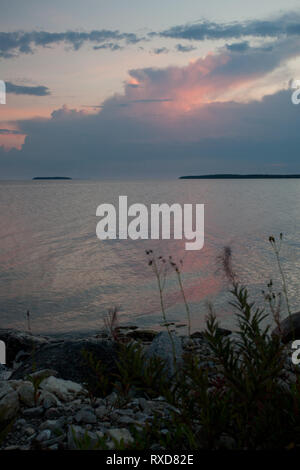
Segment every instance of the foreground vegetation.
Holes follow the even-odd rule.
[[[120,358],[118,364],[118,374],[114,384],[124,404],[130,395],[133,386],[139,392],[140,396],[151,397],[163,396],[171,406],[168,418],[157,414],[153,422],[138,430],[132,426],[130,430],[135,439],[133,443],[124,447],[131,449],[148,449],[154,444],[163,449],[176,450],[217,449],[221,448],[240,449],[290,449],[300,447],[300,375],[298,369],[291,363],[291,354],[281,340],[280,334],[272,335],[270,331],[270,325],[264,326],[269,315],[263,309],[258,307],[250,300],[247,288],[240,284],[232,267],[230,248],[225,248],[221,260],[224,270],[229,281],[232,298],[231,305],[235,311],[238,327],[234,337],[221,335],[215,313],[210,305],[203,338],[211,350],[211,361],[216,367],[217,373],[211,374],[208,368],[202,365],[198,357],[192,351],[185,353],[182,367],[174,367],[176,372],[170,379],[164,371],[165,366],[162,360],[147,361],[142,347],[136,344],[120,344]],[[173,336],[169,330],[163,298],[163,292],[168,261],[177,274],[180,288],[187,310],[188,330],[190,335],[190,314],[184,293],[179,266],[172,259],[166,260],[161,257],[156,258],[151,250],[146,253],[157,279],[163,318],[171,341]],[[265,298],[276,323],[280,325],[280,310],[282,306],[282,295],[274,293],[272,281],[269,281],[267,292],[263,292]],[[287,287],[279,256],[282,234],[278,244],[272,236],[269,240],[276,256],[283,286],[283,295],[290,315]],[[101,442],[100,448],[105,448],[105,442]],[[109,328],[114,331],[113,320]],[[176,366],[176,358],[174,353],[174,365]],[[116,333],[113,340],[118,341]]]
[[[235,312],[238,328],[234,335],[222,335],[212,306],[209,306],[205,329],[201,338],[210,352],[208,361],[204,362],[194,351],[189,307],[185,296],[180,267],[172,258],[155,257],[151,250],[147,252],[149,265],[153,270],[157,280],[163,319],[172,345],[174,372],[172,376],[168,373],[167,364],[163,359],[156,357],[149,358],[143,345],[135,341],[124,341],[117,323],[117,310],[111,310],[105,321],[105,325],[118,350],[117,372],[110,372],[100,361],[96,361],[91,354],[83,353],[83,359],[92,372],[93,379],[85,384],[89,391],[91,406],[100,397],[106,398],[113,390],[118,398],[112,406],[121,410],[134,397],[150,400],[159,398],[168,404],[167,413],[162,413],[158,408],[153,417],[141,426],[127,425],[133,440],[129,442],[115,441],[114,446],[118,450],[129,449],[134,450],[155,449],[159,450],[236,449],[300,449],[300,374],[298,368],[291,363],[291,351],[282,343],[280,334],[271,334],[270,325],[266,325],[268,316],[265,310],[250,300],[248,290],[239,281],[233,269],[230,249],[226,248],[221,258],[223,268],[229,282],[232,299],[231,305]],[[175,271],[187,314],[189,346],[186,350],[179,365],[176,357],[173,334],[169,328],[164,301],[164,291],[167,266]],[[280,328],[280,313],[284,299],[287,312],[291,314],[288,299],[288,288],[280,261],[280,245],[270,236],[270,241],[275,253],[283,285],[283,294],[273,292],[272,280],[263,295],[276,323]],[[111,449],[107,436],[101,437],[96,445],[91,443],[88,433],[80,439],[74,437],[77,449]],[[39,383],[34,388],[37,395]]]

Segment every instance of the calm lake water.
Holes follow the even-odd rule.
[[[222,326],[231,328],[235,325],[226,282],[216,259],[225,245],[232,247],[234,266],[242,282],[249,286],[250,293],[263,303],[261,292],[271,277],[280,286],[274,256],[268,241],[269,235],[283,233],[282,261],[288,282],[290,302],[293,310],[300,310],[299,288],[300,280],[300,180],[184,180],[162,181],[38,181],[0,182],[0,327],[13,327],[22,329],[26,328],[26,310],[30,310],[32,331],[39,332],[95,331],[102,328],[102,318],[107,309],[116,305],[120,307],[120,319],[122,323],[159,329],[161,321],[159,298],[155,278],[151,269],[147,264],[146,249],[153,249],[157,255],[172,256],[177,260],[183,259],[183,282],[190,307],[194,331],[202,327],[207,310],[207,301],[212,301]],[[95,231],[97,222],[96,207],[104,202],[118,205],[118,195],[127,195],[129,204],[142,203],[148,206],[153,203],[205,203],[205,245],[201,251],[185,251],[185,241],[115,240],[98,241]],[[174,274],[170,272],[164,291],[169,322],[186,323],[185,311]]]

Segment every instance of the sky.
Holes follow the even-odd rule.
[[[292,103],[292,82],[300,78],[300,8],[298,0],[282,0],[242,2],[238,0],[213,0],[209,2],[196,0],[154,0],[150,2],[143,0],[85,0],[48,0],[1,0],[0,29],[0,79],[6,83],[6,104],[0,104],[0,179],[24,179],[40,176],[64,175],[79,178],[173,178],[181,175],[215,173],[300,173],[299,149],[300,145],[300,106]]]

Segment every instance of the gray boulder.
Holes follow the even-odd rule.
[[[95,424],[97,421],[96,415],[95,414],[91,408],[82,408],[76,413],[75,418],[76,422],[78,423],[91,424]]]
[[[20,402],[28,407],[33,407],[36,405],[35,401],[34,392],[34,388],[32,383],[27,381],[24,381],[17,389],[17,394],[18,392]]]
[[[181,340],[175,333],[171,333],[171,338],[167,331],[162,331],[157,335],[148,348],[146,352],[146,358],[154,357],[158,357],[162,359],[166,362],[166,373],[169,377],[173,376],[176,371],[174,361],[174,356],[176,363],[176,368],[178,368],[182,365],[183,359],[183,352]]]
[[[3,396],[0,400],[0,422],[4,422],[8,421],[12,419],[16,416],[18,412],[20,407],[18,393],[12,389],[7,388],[7,392],[9,392]]]
[[[59,400],[66,402],[74,398],[79,395],[85,394],[85,391],[81,384],[76,383],[71,381],[57,378],[52,376],[43,380],[40,385],[41,389],[58,397]]]
[[[286,344],[294,339],[300,339],[300,312],[298,312],[286,317],[282,322],[281,320],[279,328],[277,327],[273,330],[272,334],[275,335],[281,336],[282,342]]]

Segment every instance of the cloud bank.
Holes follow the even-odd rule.
[[[292,12],[279,15],[273,18],[264,20],[250,20],[242,22],[218,23],[205,20],[196,23],[181,25],[177,25],[163,31],[153,31],[144,36],[140,36],[133,32],[129,33],[106,29],[94,30],[88,32],[72,31],[57,32],[41,31],[24,31],[0,32],[0,57],[7,59],[15,57],[21,54],[33,54],[38,47],[44,48],[61,44],[71,47],[74,51],[79,50],[84,44],[92,44],[94,50],[101,50],[108,49],[112,51],[120,50],[126,45],[135,44],[145,41],[150,41],[154,38],[183,39],[191,41],[242,39],[246,37],[261,38],[291,38],[300,37],[300,12]],[[178,44],[174,48],[179,52],[189,52],[194,49],[194,46]],[[168,47],[162,46],[152,50],[157,54],[169,52]]]
[[[288,62],[300,56],[300,39],[299,16],[283,15],[272,20],[227,24],[204,23],[173,28],[163,33],[164,37],[175,37],[178,51],[186,47],[177,42],[178,38],[196,40],[223,38],[227,42],[215,52],[191,61],[184,66],[169,66],[162,68],[148,67],[131,69],[122,93],[112,95],[102,103],[94,103],[94,115],[64,106],[53,111],[50,119],[35,119],[21,120],[15,123],[16,132],[26,136],[21,150],[0,148],[0,165],[2,178],[32,177],[38,174],[49,176],[56,174],[65,174],[73,177],[128,178],[139,176],[156,177],[177,176],[184,174],[251,172],[300,172],[298,153],[300,144],[299,121],[300,107],[291,104],[291,90],[277,85],[277,91],[265,92],[260,99],[247,99],[247,90],[262,80],[267,88],[270,74],[280,70],[288,70]],[[23,40],[26,47],[24,53],[32,52],[34,46],[60,42],[69,42],[76,50],[86,42],[100,42],[93,47],[103,47],[107,40],[112,45],[121,39],[127,43],[135,42],[137,38],[117,32],[97,35],[73,36],[69,32],[67,36],[43,36],[39,39],[20,36],[20,43],[6,44],[6,53],[21,51]],[[10,83],[10,92],[43,96],[51,92],[45,87],[20,87]],[[265,41],[257,41],[254,46],[247,36],[272,39]],[[238,91],[241,97],[245,91],[245,99],[234,99]],[[239,40],[233,44],[227,43],[228,39]],[[9,135],[5,127],[0,133]]]
[[[135,44],[143,39],[138,37],[133,33],[122,33],[117,30],[94,30],[89,32],[65,31],[67,32],[56,33],[44,31],[37,31],[25,32],[21,31],[11,32],[0,32],[0,57],[5,58],[12,58],[20,54],[33,54],[36,47],[47,47],[61,44],[62,43],[67,46],[71,46],[73,50],[78,50],[86,43],[97,44],[110,49],[118,48],[118,42],[123,41],[127,44]]]
[[[241,22],[225,23],[218,23],[207,21],[203,21],[191,24],[181,25],[175,26],[159,33],[161,37],[169,38],[195,40],[197,41],[226,39],[239,39],[248,36],[264,38],[277,38],[283,36],[300,36],[300,13],[296,12],[291,12],[276,17],[272,19],[264,20],[253,20]]]
[[[47,96],[51,94],[50,89],[44,86],[24,86],[16,85],[11,82],[5,82],[6,86],[6,93],[10,94],[8,93],[19,95],[43,96]]]

